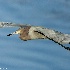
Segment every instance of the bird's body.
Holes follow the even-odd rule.
[[[28,27],[19,29],[14,33],[16,34],[20,34],[19,38],[22,40],[27,41],[25,40],[30,40],[31,39],[29,35],[29,32],[30,26]]]
[[[44,35],[37,32],[36,33],[37,29],[38,28],[40,27],[36,27],[32,26],[34,27],[28,26],[24,28],[21,28],[10,34],[10,35],[15,34],[19,34],[20,36],[19,37],[20,39],[25,41],[35,39],[46,39],[48,38]]]

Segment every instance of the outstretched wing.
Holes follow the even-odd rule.
[[[37,32],[45,36],[50,40],[55,41],[53,42],[57,43],[63,47],[68,50],[70,50],[70,47],[67,47],[62,44],[70,44],[70,34],[64,34],[60,32],[50,29],[47,28],[37,27],[35,32]]]
[[[7,27],[22,27],[20,28],[29,26],[31,25],[23,24],[17,24],[10,22],[0,22],[0,28]]]

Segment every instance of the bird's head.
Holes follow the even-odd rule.
[[[22,30],[23,29],[19,29],[17,30],[11,34],[20,34]]]
[[[23,35],[27,34],[30,28],[30,26],[28,27],[20,28],[14,32],[7,35],[8,36],[16,34],[23,34]]]

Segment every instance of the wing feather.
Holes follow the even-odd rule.
[[[36,27],[36,31],[37,31],[42,33],[49,38],[52,39],[57,42],[63,44],[69,44],[70,42],[70,34],[64,34],[60,32],[50,29],[41,27]]]
[[[23,24],[17,24],[10,22],[0,22],[0,28],[7,27],[20,27],[20,28],[29,26],[31,25]]]
[[[64,34],[60,32],[50,29],[39,27],[37,27],[36,29],[36,33],[37,32],[44,35],[45,36],[50,40],[55,41],[53,42],[57,43],[66,49],[70,51],[70,47],[67,47],[62,44],[70,44],[70,35],[68,34]]]

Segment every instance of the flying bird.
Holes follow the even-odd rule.
[[[0,26],[1,28],[6,27],[19,27],[19,29],[14,32],[7,35],[8,36],[14,35],[15,34],[19,34],[20,36],[19,37],[20,39],[25,41],[29,40],[40,39],[47,39],[51,40],[65,48],[65,49],[70,50],[70,47],[67,47],[62,44],[70,44],[70,34],[65,34],[51,29],[42,27],[40,26],[35,26],[24,24],[17,24],[10,22],[12,23],[8,22],[0,22]]]

